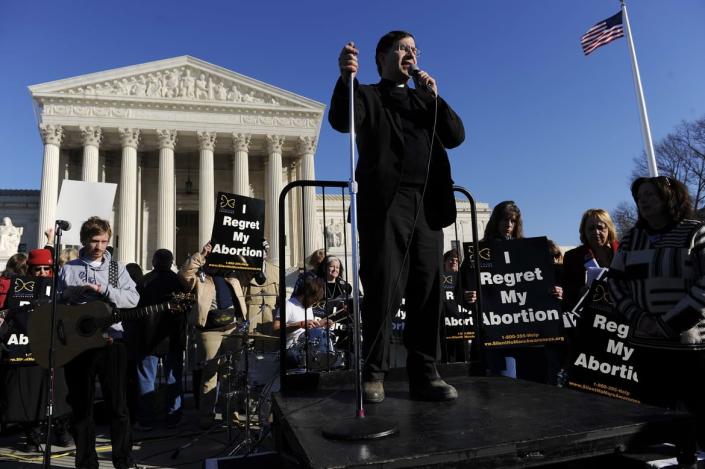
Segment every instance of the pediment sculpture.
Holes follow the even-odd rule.
[[[140,74],[118,79],[107,80],[73,88],[59,92],[65,94],[88,96],[128,96],[150,98],[162,98],[230,103],[238,103],[281,106],[280,100],[273,96],[229,79],[187,66]]]

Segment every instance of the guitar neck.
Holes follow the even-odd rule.
[[[166,311],[171,307],[169,302],[159,304],[147,306],[139,308],[128,309],[122,310],[118,310],[115,315],[117,318],[117,322],[124,320],[129,320],[140,319],[156,313]]]
[[[115,308],[111,315],[98,322],[99,326],[104,328],[122,321],[125,320],[134,320],[144,318],[152,314],[170,309],[171,305],[169,302],[138,308],[124,309],[122,310]]]

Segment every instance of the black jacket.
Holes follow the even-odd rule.
[[[153,313],[141,319],[131,321],[128,325],[128,344],[141,354],[153,354],[159,343],[173,331],[181,331],[185,326],[185,314],[175,314],[169,311],[163,311],[158,313]],[[169,301],[173,293],[181,293],[183,289],[176,273],[170,270],[160,271],[155,269],[145,275],[137,286],[140,297],[139,307],[157,305]]]
[[[356,170],[356,179],[358,183],[358,213],[362,227],[375,220],[384,217],[398,187],[402,176],[403,140],[401,118],[385,101],[381,88],[382,84],[362,85],[355,80],[355,127],[359,158]],[[429,227],[440,229],[453,223],[457,215],[450,171],[450,164],[445,149],[457,147],[465,140],[463,122],[443,99],[438,97],[436,132],[433,144],[429,178],[424,200]],[[348,88],[340,78],[335,86],[328,117],[332,127],[341,132],[349,132]],[[411,98],[427,117],[429,136],[432,129],[435,106],[433,96],[425,91],[411,90]]]

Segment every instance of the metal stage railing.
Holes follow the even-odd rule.
[[[306,253],[313,253],[320,248],[307,245],[306,240],[312,238],[307,235],[307,230],[314,227],[308,227],[303,222],[306,218],[307,210],[316,210],[316,207],[308,207],[304,195],[304,188],[320,188],[322,196],[323,227],[321,231],[323,252],[326,256],[329,251],[329,231],[326,231],[327,211],[326,188],[339,188],[341,193],[342,235],[341,243],[343,250],[342,261],[344,270],[348,272],[347,265],[348,239],[345,221],[346,205],[345,190],[350,184],[346,181],[330,181],[298,180],[290,183],[283,188],[279,198],[279,263],[280,267],[279,276],[280,287],[279,291],[280,331],[280,375],[281,389],[285,390],[287,381],[286,310],[287,281],[286,276],[286,247],[287,243],[286,228],[287,196],[295,189],[300,188],[301,218],[301,239],[298,244],[302,247],[300,259],[294,259],[297,249],[293,249],[297,240],[290,242],[290,250],[291,264],[300,266],[300,270],[306,270]],[[310,332],[307,327],[304,332],[303,340],[297,345],[299,353],[303,360],[303,371],[309,371],[311,367],[311,359],[319,357],[312,352],[311,348],[321,346],[321,340],[324,347],[322,351],[323,362],[317,365],[327,371],[335,365],[334,355],[335,351],[330,350],[332,342],[330,329],[326,329],[326,336],[313,340],[309,336]]]
[[[289,292],[286,286],[293,282],[293,276],[299,275],[306,269],[307,257],[320,248],[326,255],[332,252],[340,258],[344,272],[351,272],[348,266],[349,243],[352,238],[349,234],[348,211],[349,207],[348,192],[349,181],[331,181],[299,180],[290,183],[283,188],[279,198],[279,274],[280,348],[280,379],[282,391],[286,391],[287,375],[293,371],[287,368],[286,325],[286,302]],[[323,354],[323,361],[315,363],[316,371],[329,371],[340,368],[333,355],[324,351],[332,342],[329,337],[309,338],[309,330],[305,328],[304,337],[297,346],[303,366],[293,372],[311,372],[311,359],[322,358],[316,354]],[[484,374],[484,368],[482,355],[480,322],[482,307],[482,290],[478,288],[476,304],[471,313],[475,331],[475,337],[470,354],[469,371],[474,374]],[[462,243],[468,241],[473,242],[474,252],[478,252],[478,234],[477,211],[475,200],[468,190],[460,186],[454,186],[454,192],[461,194],[469,201],[472,232],[472,240],[460,239],[457,221],[452,229],[454,236],[451,245],[455,246],[462,262],[463,251]],[[307,207],[304,192],[306,188],[320,189],[321,201],[316,205],[322,208],[323,227],[316,236],[307,236],[307,230],[316,229],[305,224],[307,210],[316,210],[318,207]],[[287,211],[291,220],[301,220],[300,238],[287,233]],[[341,195],[340,201],[328,202],[327,189],[340,189],[331,193]],[[474,256],[476,284],[480,286],[479,267],[479,256]],[[321,239],[321,246],[308,246],[306,239]],[[330,227],[342,222],[343,228],[332,235]],[[286,265],[299,266],[298,272],[291,272],[287,275]],[[347,357],[345,368],[351,363],[351,356]],[[461,298],[462,292],[456,292],[456,299]],[[300,200],[294,191],[298,189],[300,193]],[[318,351],[311,351],[310,347],[318,347]],[[347,324],[349,334],[352,327]],[[332,204],[341,204],[333,208]],[[292,222],[288,227],[293,228]],[[299,213],[292,213],[295,209]]]
[[[475,283],[477,286],[477,299],[472,312],[473,324],[475,332],[475,336],[472,342],[472,348],[470,354],[469,373],[477,375],[485,375],[484,354],[484,348],[482,345],[482,330],[481,326],[483,301],[480,279],[480,256],[476,254],[473,258],[475,277]],[[457,193],[463,194],[467,199],[470,204],[471,216],[472,238],[473,249],[474,253],[479,253],[479,241],[477,219],[477,207],[474,198],[470,192],[462,186],[454,185],[453,190]],[[457,219],[454,224],[455,242],[457,247],[460,263],[462,264],[463,258],[462,241],[458,238]],[[456,288],[456,301],[462,297],[462,292]]]

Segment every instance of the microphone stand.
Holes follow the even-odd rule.
[[[44,451],[43,468],[50,469],[51,465],[52,429],[52,419],[54,410],[55,378],[55,372],[54,349],[57,317],[56,319],[57,294],[58,274],[59,265],[58,260],[61,249],[61,245],[62,229],[60,224],[55,224],[55,240],[53,257],[52,262],[52,272],[53,270],[51,297],[51,311],[49,347],[48,387],[46,411],[47,422],[46,423],[46,442]],[[30,314],[37,314],[34,311]]]
[[[366,440],[377,439],[392,435],[398,432],[398,425],[385,419],[366,415],[363,403],[362,380],[362,366],[360,313],[359,270],[358,235],[357,226],[357,183],[355,179],[355,144],[354,91],[355,73],[351,73],[349,79],[350,176],[349,186],[352,252],[353,308],[354,364],[355,375],[356,411],[354,417],[344,417],[325,426],[322,430],[323,436],[329,439],[342,440]]]

